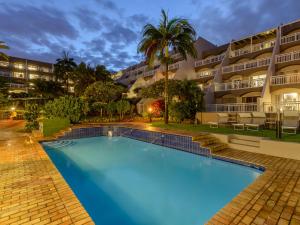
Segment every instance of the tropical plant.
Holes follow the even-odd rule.
[[[128,101],[124,100],[118,100],[120,101],[116,102],[116,109],[119,115],[119,119],[122,120],[124,118],[124,114],[125,114],[130,111],[130,103]]]
[[[6,49],[6,50],[10,48],[4,43],[6,42],[0,41],[0,49]],[[0,59],[8,60],[8,57],[5,53],[1,52],[0,53]]]
[[[95,69],[95,77],[96,81],[110,82],[112,81],[111,74],[106,68],[104,65],[97,65]]]
[[[48,118],[67,118],[69,119],[71,123],[78,123],[83,116],[84,115],[85,105],[83,101],[79,98],[71,96],[65,96],[52,100],[54,101],[50,101],[45,105],[44,110],[45,116]]]
[[[155,117],[161,117],[163,115],[164,109],[164,101],[162,100],[157,100],[153,102],[152,102],[150,106],[152,110],[152,115]]]
[[[120,98],[121,97],[123,92],[125,92],[125,88],[119,85],[117,85],[111,82],[107,82],[105,83],[101,81],[99,81],[92,84],[87,87],[84,93],[84,97],[91,103],[95,102],[110,103],[108,102],[114,101]]]
[[[24,118],[26,121],[25,129],[28,131],[31,131],[39,128],[38,118],[39,116],[39,109],[37,104],[28,104],[25,109]]]
[[[165,65],[165,83],[164,87],[165,109],[165,115],[164,119],[166,124],[168,123],[168,106],[169,102],[168,89],[168,82],[169,64],[173,62],[169,52],[179,52],[186,61],[188,54],[196,59],[197,52],[194,46],[194,42],[196,35],[196,33],[194,29],[186,19],[178,18],[169,19],[168,16],[164,10],[162,10],[162,17],[160,23],[156,28],[153,24],[148,24],[144,26],[142,34],[143,37],[138,47],[138,51],[144,54],[146,58],[147,63],[151,66],[156,58],[160,61],[161,65]]]
[[[49,81],[42,79],[35,79],[34,81],[33,79],[34,88],[32,92],[35,94],[45,98],[54,98],[63,95],[64,91],[60,84],[58,82],[50,80]]]
[[[116,109],[116,103],[114,102],[108,102],[110,103],[106,104],[106,110],[109,117],[109,121],[111,121],[114,113],[115,113]]]
[[[69,53],[64,51],[62,57],[63,58],[59,58],[56,60],[56,64],[54,66],[54,73],[56,81],[58,81],[62,80],[64,84],[65,88],[65,92],[68,93],[69,91],[69,81],[73,79],[74,75],[74,71],[77,65],[76,64],[74,60],[74,59],[69,57]]]

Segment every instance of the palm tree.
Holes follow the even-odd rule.
[[[157,27],[151,24],[145,25],[142,32],[142,39],[138,47],[138,52],[145,54],[147,64],[151,67],[156,58],[160,61],[161,65],[165,65],[165,74],[164,72],[165,80],[164,88],[165,108],[165,114],[164,116],[165,124],[168,124],[168,106],[169,102],[168,89],[168,80],[169,64],[172,63],[172,59],[170,56],[170,52],[179,52],[186,61],[188,55],[189,55],[195,58],[197,57],[197,52],[194,46],[194,42],[196,37],[196,33],[194,29],[186,19],[178,18],[169,19],[168,16],[164,10],[162,10],[162,17]]]
[[[63,54],[62,58],[58,58],[56,61],[56,63],[54,66],[54,71],[56,79],[56,82],[59,78],[62,79],[64,83],[66,88],[66,92],[68,93],[69,89],[69,81],[72,77],[75,69],[77,66],[74,60],[74,59],[69,57],[69,53],[64,51]]]
[[[9,47],[4,43],[6,42],[0,41],[0,49],[9,49]],[[1,52],[0,53],[0,60],[2,58],[6,60],[8,60],[8,57],[5,53]]]

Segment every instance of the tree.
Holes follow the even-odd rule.
[[[42,97],[47,98],[54,98],[63,95],[64,91],[60,84],[58,82],[50,80],[49,81],[42,79],[35,79],[34,81],[33,79],[34,88],[33,93]]]
[[[130,103],[128,101],[124,100],[118,100],[120,101],[116,102],[116,109],[119,115],[120,120],[122,120],[124,116],[124,114],[125,114],[130,111]]]
[[[75,69],[77,65],[76,64],[74,61],[74,59],[69,57],[69,53],[64,51],[63,54],[62,58],[58,58],[56,61],[56,63],[54,66],[54,73],[56,80],[56,81],[61,80],[62,80],[65,86],[65,90],[67,94],[69,91],[69,80],[73,78],[74,72]]]
[[[112,101],[114,101],[120,98],[125,90],[123,86],[117,85],[112,82],[107,82],[105,83],[101,81],[99,81],[92,84],[87,87],[84,93],[84,97],[91,103],[96,102],[108,103]]]
[[[95,70],[89,65],[83,62],[81,62],[77,67],[74,72],[74,78],[73,80],[75,84],[74,87],[76,97],[77,96],[81,96],[84,92],[84,91],[88,86],[96,81],[95,74]]]
[[[95,77],[96,81],[110,82],[112,81],[111,74],[106,68],[104,65],[97,65],[95,69]]]
[[[110,103],[106,104],[106,110],[109,117],[109,121],[111,121],[114,113],[115,113],[116,109],[116,103],[114,102],[108,102]]]
[[[165,65],[165,83],[164,87],[165,109],[165,123],[168,124],[168,106],[169,102],[168,89],[168,75],[169,71],[168,67],[171,62],[172,64],[172,59],[170,56],[170,51],[179,52],[186,61],[188,54],[196,59],[197,52],[194,46],[194,42],[196,35],[196,33],[194,29],[186,19],[178,18],[174,18],[169,20],[168,16],[164,10],[162,10],[162,17],[160,23],[156,28],[153,24],[148,24],[144,26],[142,34],[143,37],[138,47],[138,51],[144,54],[147,62],[151,67],[156,57],[160,60],[161,65]]]
[[[4,43],[6,42],[0,41],[0,50],[3,49],[9,49],[9,47]],[[0,59],[8,60],[8,57],[5,53],[1,52],[0,53]]]

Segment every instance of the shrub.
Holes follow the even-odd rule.
[[[172,102],[174,103],[170,104],[169,110],[169,114],[171,118],[177,122],[182,123],[185,118],[189,118],[190,117],[189,112],[190,112],[189,108],[189,104],[187,104],[184,102]]]
[[[39,116],[39,112],[38,105],[36,104],[30,104],[32,105],[27,105],[25,109],[24,118],[26,121],[25,129],[28,131],[31,131],[39,128],[38,118]]]
[[[78,123],[84,114],[85,105],[81,99],[76,97],[68,96],[64,96],[66,97],[61,97],[52,101],[48,102],[45,106],[44,111],[45,109],[45,116],[48,118],[67,118],[69,119],[71,123]]]
[[[157,100],[153,102],[150,106],[152,109],[152,115],[155,117],[159,117],[163,116],[164,108],[164,100]]]

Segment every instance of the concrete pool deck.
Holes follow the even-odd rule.
[[[20,134],[11,127],[0,128],[0,138],[5,133],[7,140],[0,139],[0,224],[93,224],[91,219],[70,188],[53,164],[38,142],[26,143],[26,136]],[[266,170],[263,174],[215,215],[211,219],[207,224],[221,225],[238,224],[252,224],[259,225],[266,224],[271,225],[276,224],[283,225],[288,224],[293,225],[300,224],[300,161],[255,153],[247,152],[236,150],[226,150],[216,153],[216,155],[229,158],[236,159],[264,166]],[[158,129],[140,124],[123,124],[127,126],[154,131],[160,131],[177,134],[188,135],[195,135],[188,132],[178,132]],[[15,125],[20,128],[20,123]]]

